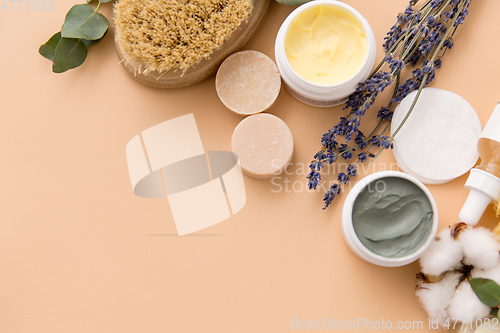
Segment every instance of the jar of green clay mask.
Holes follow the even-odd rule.
[[[436,204],[429,190],[417,179],[407,174],[394,171],[384,171],[367,176],[354,186],[347,197],[343,207],[342,216],[342,230],[344,238],[351,250],[361,258],[369,262],[380,266],[393,267],[402,266],[417,260],[433,239],[437,231],[438,223],[438,214]]]

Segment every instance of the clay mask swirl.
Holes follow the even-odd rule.
[[[433,211],[430,203],[425,193],[416,185],[405,179],[394,177],[387,177],[375,181],[367,185],[355,200],[352,214],[353,226],[357,236],[364,245],[371,251],[382,256],[396,258],[409,255],[418,250],[425,242],[431,232]]]

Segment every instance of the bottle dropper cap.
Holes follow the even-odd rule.
[[[472,169],[469,177],[465,185],[465,186],[470,192],[468,197],[459,215],[459,221],[467,223],[469,225],[473,226],[478,223],[489,204],[499,199],[500,193],[500,180],[498,177],[479,169]]]

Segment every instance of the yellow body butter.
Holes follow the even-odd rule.
[[[337,6],[324,4],[311,7],[303,11],[291,22],[285,38],[285,50],[288,61],[294,70],[303,78],[313,83],[325,85],[332,85],[343,81],[354,75],[361,67],[367,55],[367,36],[362,24],[353,14],[346,10]]]

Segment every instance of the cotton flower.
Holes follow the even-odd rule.
[[[427,313],[433,320],[437,319],[441,325],[451,321],[473,322],[477,319],[486,317],[490,312],[491,308],[481,302],[474,292],[469,282],[471,278],[481,278],[490,279],[500,284],[500,244],[496,239],[494,233],[484,228],[473,228],[463,223],[459,223],[451,228],[445,228],[440,232],[420,258],[422,272],[418,276],[420,280],[417,286],[416,294],[421,304],[425,309]]]
[[[484,269],[492,268],[500,262],[500,257],[499,253],[500,249],[500,245],[496,240],[494,234],[487,229],[483,228],[468,228],[461,233],[458,241],[462,246],[464,253],[464,263],[471,265],[477,268]]]
[[[489,314],[491,309],[486,305],[481,302],[472,289],[469,283],[464,281],[464,282],[459,284],[452,299],[451,300],[449,305],[447,311],[449,318],[455,318],[459,319],[463,322],[472,322],[479,318],[484,318]]]
[[[417,287],[416,295],[419,299],[421,304],[426,310],[429,317],[438,319],[440,323],[444,323],[448,315],[446,310],[449,305],[451,300],[455,294],[456,288],[460,279],[460,274],[454,272],[450,272],[438,283],[427,283],[421,282]]]
[[[451,235],[451,228],[445,228],[437,235],[435,239],[421,256],[420,261],[422,272],[427,275],[439,275],[446,271],[459,268],[462,264],[463,253],[461,244],[454,240]]]

